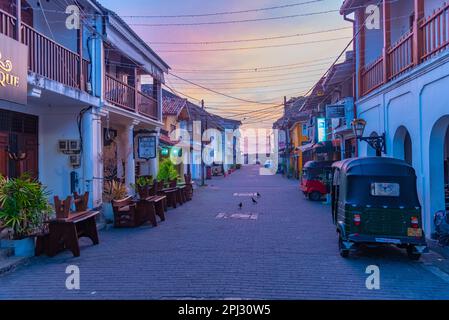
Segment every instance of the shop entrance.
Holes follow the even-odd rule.
[[[13,178],[18,177],[25,173],[29,174],[33,178],[38,178],[38,118],[35,116],[0,109],[0,174],[7,177]]]

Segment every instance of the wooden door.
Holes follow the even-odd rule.
[[[0,175],[5,176],[9,175],[8,174],[8,156],[7,152],[8,142],[9,138],[7,133],[0,132]]]
[[[20,145],[21,145],[20,149],[22,152],[26,152],[27,156],[26,156],[25,160],[21,161],[20,168],[20,174],[26,173],[30,174],[33,178],[38,179],[38,138],[34,135],[23,135],[20,140]]]

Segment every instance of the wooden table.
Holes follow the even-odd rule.
[[[100,244],[96,225],[96,216],[100,213],[97,211],[83,211],[85,212],[74,213],[70,214],[69,218],[63,219],[54,219],[49,221],[49,233],[41,239],[42,243],[39,245],[40,249],[37,249],[37,255],[44,252],[51,257],[62,251],[67,249],[71,251],[75,257],[80,256],[79,239],[83,237],[87,237],[91,239],[94,245]]]

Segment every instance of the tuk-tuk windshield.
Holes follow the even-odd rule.
[[[302,174],[303,179],[310,180],[317,180],[321,181],[327,179],[331,171],[331,168],[308,168],[303,170],[303,176]]]
[[[365,176],[349,176],[347,182],[347,203],[355,204],[363,206],[368,205],[380,208],[384,206],[393,207],[404,207],[409,208],[420,207],[420,205],[416,189],[416,178],[412,176],[391,177],[373,176],[369,177]]]

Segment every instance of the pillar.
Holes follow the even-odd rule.
[[[124,145],[125,167],[125,184],[129,195],[133,195],[135,193],[131,185],[135,183],[135,170],[134,147],[134,124],[130,124],[125,127]]]

